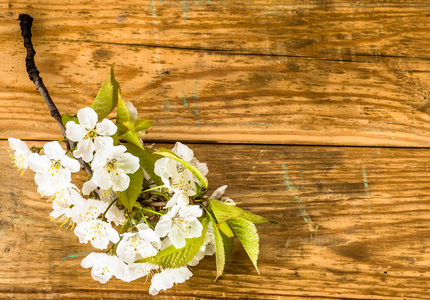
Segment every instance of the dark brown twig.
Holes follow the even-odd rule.
[[[33,19],[30,15],[26,14],[20,14],[19,16],[21,31],[24,41],[24,46],[27,50],[26,63],[26,68],[30,79],[35,85],[41,94],[46,103],[48,107],[52,117],[56,120],[61,130],[64,137],[66,138],[66,130],[62,122],[62,118],[60,113],[56,106],[51,98],[47,89],[43,83],[42,79],[39,75],[39,72],[35,64],[34,59],[36,52],[34,49],[31,38],[32,37],[31,30]],[[83,169],[92,177],[92,171],[90,166],[85,162],[81,159],[78,159]],[[76,147],[76,143],[70,140],[68,140],[67,146],[68,150],[72,149]]]

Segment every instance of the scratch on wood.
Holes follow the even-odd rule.
[[[182,105],[188,107],[189,105],[187,101],[187,98],[184,90],[182,88],[181,92],[182,96]]]
[[[74,254],[67,256],[66,256],[60,259],[63,261],[68,259],[75,258],[79,257],[84,256],[90,253],[91,252],[85,252],[87,253]]]
[[[184,20],[189,20],[189,13],[190,9],[189,6],[190,8],[189,1],[187,0],[183,0],[181,5],[182,7],[182,16]]]
[[[293,197],[296,202],[299,209],[300,213],[304,220],[308,225],[311,232],[310,237],[313,238],[312,233],[316,234],[316,229],[317,231],[318,226],[314,224],[310,217],[310,216],[306,210],[304,202],[301,199],[298,195],[294,195]],[[283,176],[283,180],[288,190],[296,190],[297,192],[297,189],[293,184],[289,177],[288,173],[288,169],[286,164],[282,164]]]

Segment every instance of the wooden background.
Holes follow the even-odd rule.
[[[90,271],[80,267],[80,260],[93,249],[79,243],[73,232],[63,230],[49,220],[50,204],[38,196],[31,172],[19,176],[8,158],[8,137],[20,138],[37,145],[60,138],[60,131],[25,71],[25,52],[17,19],[20,12],[34,16],[33,41],[37,54],[35,59],[44,81],[61,113],[73,113],[91,103],[114,62],[125,100],[133,101],[140,114],[156,122],[146,141],[170,146],[179,139],[193,148],[197,157],[208,164],[210,191],[224,184],[230,185],[227,194],[249,210],[279,221],[279,225],[258,225],[261,238],[260,277],[256,273],[238,242],[235,247],[232,260],[221,278],[215,284],[215,260],[210,257],[192,269],[192,279],[158,295],[159,299],[430,299],[430,1],[396,0],[379,1],[183,0],[76,1],[40,0],[26,1],[0,0],[0,176],[2,187],[0,197],[0,299],[154,299],[147,294],[149,286],[144,279],[126,284],[114,279],[103,285],[91,280]]]

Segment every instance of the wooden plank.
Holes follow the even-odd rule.
[[[217,283],[213,283],[215,267],[213,258],[206,259],[191,271],[195,274],[189,281],[161,294],[160,299],[184,299],[192,297],[210,299],[242,299],[250,297],[256,299],[428,299],[430,274],[428,265],[430,240],[430,212],[428,203],[430,199],[430,150],[418,149],[262,146],[230,145],[196,145],[191,145],[200,160],[208,163],[210,191],[225,183],[229,185],[227,194],[249,210],[279,221],[279,225],[260,225],[261,242],[260,277],[256,273],[242,248],[236,243],[232,260]],[[0,195],[0,248],[2,252],[0,275],[0,298],[41,299],[57,297],[63,299],[110,299],[145,298],[149,285],[142,280],[127,284],[114,280],[102,285],[92,280],[89,271],[80,267],[81,258],[92,250],[90,246],[80,244],[72,232],[58,228],[49,221],[50,204],[36,194],[31,171],[19,177],[6,156],[7,142],[0,141],[0,166],[3,189]]]
[[[156,122],[150,138],[159,141],[178,139],[199,142],[335,145],[352,145],[429,147],[429,135],[430,63],[428,59],[429,27],[426,1],[400,1],[375,4],[367,1],[358,3],[337,1],[322,3],[278,1],[129,1],[125,8],[112,1],[106,1],[101,5],[75,1],[65,6],[54,1],[22,1],[8,5],[1,3],[0,35],[2,58],[0,97],[0,139],[11,136],[44,140],[57,138],[59,132],[44,107],[43,101],[27,77],[23,60],[25,55],[16,19],[19,12],[28,12],[36,18],[33,28],[37,63],[45,82],[62,113],[73,113],[91,103],[106,75],[111,64],[115,63],[125,100],[132,100],[146,117]]]

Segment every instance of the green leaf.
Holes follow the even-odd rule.
[[[155,154],[152,150],[145,147],[139,147],[134,144],[128,143],[124,145],[126,146],[128,152],[135,156],[139,158],[139,161],[140,165],[154,181],[157,186],[159,185],[163,185],[161,178],[157,176],[154,172],[154,166],[156,161],[162,157],[160,156]]]
[[[154,152],[156,154],[171,158],[175,160],[180,163],[193,173],[200,182],[203,187],[206,188],[208,187],[208,183],[207,180],[203,174],[195,167],[188,162],[184,160],[170,150],[167,149],[163,147],[160,147],[158,151]]]
[[[140,128],[147,128],[145,129],[152,127],[152,121],[140,119],[139,120],[131,121],[127,121],[122,124],[118,124],[118,131],[119,129],[121,133],[122,132],[120,136],[125,140],[143,149],[144,149],[139,139],[139,133],[141,137],[142,135],[143,137],[142,131],[137,132],[136,127],[137,126]]]
[[[186,239],[186,244],[183,248],[177,249],[172,245],[161,251],[157,255],[150,257],[142,259],[137,260],[136,263],[141,263],[146,262],[156,264],[164,268],[179,268],[188,264],[196,255],[198,251],[204,242],[208,225],[208,217],[206,216],[200,220],[203,226],[202,233],[200,237]]]
[[[116,121],[116,125],[120,127],[125,122],[131,121],[130,120],[130,116],[129,111],[125,103],[122,99],[121,95],[119,95],[118,98],[118,104]],[[122,135],[123,132],[122,132],[119,130],[118,129],[119,135]]]
[[[142,119],[138,119],[134,121],[134,126],[136,134],[137,133],[148,129],[152,127],[153,125],[153,121],[149,120]]]
[[[214,234],[215,245],[216,249],[216,266],[217,272],[215,282],[223,273],[225,266],[229,259],[233,246],[233,238],[228,237],[221,231],[217,228],[216,222],[211,213],[207,213],[211,221]]]
[[[134,131],[127,131],[127,132],[122,134],[121,137],[128,142],[142,149],[143,150],[145,150],[144,146],[141,143],[138,137]]]
[[[279,224],[279,222],[275,220],[270,220],[242,209],[243,213],[244,213],[242,217],[246,220],[252,223],[257,224],[266,223]]]
[[[110,72],[110,74],[104,83],[98,94],[94,100],[91,106],[96,112],[98,115],[99,122],[100,121],[109,115],[117,105],[118,101],[118,98],[120,94],[120,88],[119,84],[116,80],[114,74],[114,66],[112,65]]]
[[[66,124],[70,121],[72,121],[76,123],[77,124],[79,124],[79,122],[76,116],[72,117],[72,116],[68,114],[64,114],[62,117],[62,123],[66,128]]]
[[[228,224],[229,223],[224,222],[223,223],[217,224],[217,227],[228,237],[233,237],[234,235],[234,234],[231,228]]]
[[[119,199],[126,209],[127,209],[131,212],[136,201],[138,197],[142,190],[142,186],[144,177],[144,173],[140,167],[135,173],[127,175],[130,177],[130,183],[128,188],[124,191],[120,191],[116,192],[118,196]]]
[[[219,223],[224,222],[232,218],[242,217],[248,221],[258,224],[263,223],[279,223],[278,221],[272,220],[267,219],[258,215],[254,214],[239,207],[237,207],[235,203],[231,203],[214,200],[208,200],[209,204],[213,211]]]
[[[236,219],[231,219],[227,221],[242,244],[258,273],[260,275],[257,264],[259,255],[259,237],[255,225],[243,218],[234,218]]]
[[[222,202],[217,200],[208,200],[209,204],[213,211],[217,219],[218,223],[222,223],[232,218],[236,218],[242,216],[244,213],[244,211],[238,207],[233,203]]]

